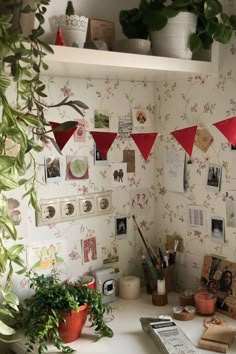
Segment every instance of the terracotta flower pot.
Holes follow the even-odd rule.
[[[88,305],[86,304],[79,307],[78,311],[71,310],[71,314],[64,314],[66,321],[65,323],[60,323],[58,330],[59,330],[59,334],[63,342],[66,343],[72,342],[76,340],[80,337],[82,330],[87,318],[87,315]]]

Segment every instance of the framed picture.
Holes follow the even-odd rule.
[[[144,109],[132,109],[133,125],[136,127],[143,127],[150,126],[150,119],[148,110]]]
[[[108,164],[107,158],[107,154],[105,158],[102,157],[98,149],[96,144],[94,144],[94,164],[97,166],[103,166]]]
[[[62,172],[60,158],[52,155],[53,156],[46,156],[44,160],[45,174],[45,181],[48,183],[61,181],[61,174]]]
[[[60,200],[61,221],[64,222],[65,221],[75,220],[77,217],[77,205],[76,198],[70,199],[72,198],[66,198],[68,199]]]
[[[220,190],[221,180],[222,168],[220,165],[214,164],[209,164],[208,166],[207,185],[207,189],[215,192]]]
[[[60,209],[59,202],[56,198],[55,200],[45,200],[40,201],[40,211],[36,213],[36,226],[47,225],[57,223],[61,222],[60,221]]]
[[[212,241],[219,243],[224,243],[225,241],[225,233],[224,218],[220,217],[212,217],[211,220],[211,237]]]
[[[93,195],[88,195],[85,197],[79,197],[78,201],[79,207],[79,211],[80,215],[85,216],[91,216],[95,215],[96,211],[96,207],[95,196]]]
[[[112,197],[111,192],[107,192],[103,193],[100,193],[96,195],[96,199],[97,213],[102,214],[108,213],[112,211]]]
[[[110,121],[109,112],[105,110],[95,110],[94,115],[94,127],[100,129],[108,129],[110,125]]]
[[[127,217],[117,217],[115,221],[115,230],[116,238],[118,239],[122,239],[127,237]]]

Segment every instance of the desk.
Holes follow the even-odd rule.
[[[77,341],[73,342],[70,346],[76,350],[75,354],[151,354],[158,353],[158,350],[151,338],[147,334],[143,332],[139,321],[140,317],[155,317],[162,314],[172,315],[172,305],[179,305],[178,295],[174,293],[169,293],[168,298],[169,304],[163,307],[153,306],[151,295],[143,294],[137,300],[126,300],[118,298],[115,304],[120,308],[114,312],[114,318],[109,324],[114,332],[114,338],[102,338],[99,342],[94,342],[94,335],[93,329],[89,328],[89,322],[86,323],[81,336]],[[196,315],[193,321],[175,321],[183,330],[195,346],[204,331],[203,324],[204,317]],[[17,354],[25,354],[25,352],[23,336],[20,336],[21,342],[11,343],[10,347]],[[216,316],[223,319],[231,326],[235,326],[236,321],[220,314]],[[236,339],[228,352],[230,354],[236,354]],[[50,345],[48,347],[48,353],[53,354],[58,353],[57,349]],[[198,349],[199,354],[207,354],[214,353],[209,351]],[[36,350],[33,354],[37,354]]]

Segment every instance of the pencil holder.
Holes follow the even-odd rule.
[[[175,283],[176,285],[175,278],[175,264],[171,264],[168,268],[160,270],[157,269],[152,266],[143,265],[144,278],[146,286],[146,290],[148,294],[152,294],[153,292],[157,290],[157,280],[162,279],[163,275],[163,271],[164,273],[166,290],[167,292],[175,290]]]

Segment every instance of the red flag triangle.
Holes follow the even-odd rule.
[[[197,129],[197,126],[191,126],[193,127],[186,128],[172,132],[171,133],[175,138],[188,154],[190,157],[192,154],[193,146]]]
[[[227,139],[234,147],[236,144],[236,117],[232,117],[223,121],[218,122],[214,124],[213,124]]]
[[[158,133],[133,133],[129,135],[133,138],[133,139],[140,151],[145,161],[148,159],[149,155],[155,141],[155,140],[158,135]]]
[[[62,150],[77,128],[77,126],[74,127],[65,131],[53,131],[54,136],[60,150]],[[49,122],[52,128],[53,129],[59,126],[62,123],[50,122]]]
[[[97,132],[91,131],[90,133],[93,137],[94,140],[96,144],[100,154],[103,159],[105,159],[108,151],[110,148],[117,135],[117,133],[107,132]]]

